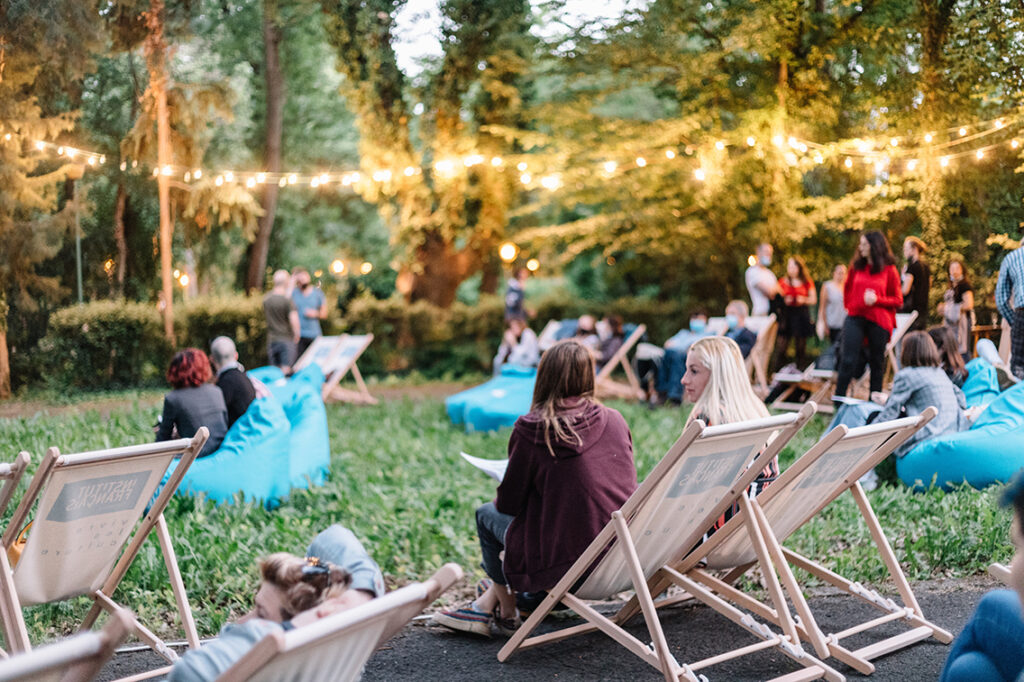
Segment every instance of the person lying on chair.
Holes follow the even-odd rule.
[[[305,558],[280,552],[260,560],[261,583],[255,597],[253,610],[236,623],[225,624],[216,640],[186,653],[174,665],[169,678],[170,682],[206,682],[214,679],[227,670],[267,634],[274,631],[294,629],[341,611],[353,608],[384,594],[383,579],[379,568],[352,532],[343,526],[335,524],[319,534],[309,546]]]

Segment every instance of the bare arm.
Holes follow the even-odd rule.
[[[289,315],[289,322],[292,330],[293,338],[297,343],[300,338],[300,322],[297,310],[292,309]]]
[[[961,313],[968,312],[973,310],[974,304],[974,296],[973,291],[968,291],[963,294],[961,308]]]

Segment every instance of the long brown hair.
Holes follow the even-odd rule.
[[[262,580],[273,585],[282,592],[282,615],[287,621],[299,613],[309,609],[332,597],[338,596],[346,590],[352,579],[348,572],[332,564],[311,558],[303,558],[284,552],[272,554],[261,560],[259,566]]]
[[[568,399],[579,398],[589,402],[594,402],[595,384],[594,359],[589,350],[581,343],[572,339],[567,339],[556,344],[544,353],[539,364],[532,402],[531,411],[541,418],[545,441],[550,453],[554,456],[551,440],[552,431],[557,441],[582,443],[582,439],[572,426],[572,419],[558,413],[564,412]]]
[[[943,368],[951,375],[966,374],[966,368],[957,346],[957,341],[951,329],[944,325],[931,327],[927,331],[937,347]]]
[[[796,265],[798,269],[799,275],[803,285],[813,287],[814,283],[812,279],[808,268],[803,258],[798,255],[793,255],[789,257]],[[788,262],[787,264],[787,271],[788,269]],[[787,280],[788,278],[788,271],[787,273]]]
[[[915,331],[907,334],[902,341],[901,365],[905,367],[941,367],[941,360],[939,350],[929,333],[922,331]]]

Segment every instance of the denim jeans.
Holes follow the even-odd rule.
[[[504,549],[506,532],[514,517],[500,512],[496,508],[493,502],[489,502],[477,508],[476,513],[477,530],[482,552],[482,566],[487,575],[498,585],[507,585],[504,575],[502,561],[500,554]]]
[[[953,644],[939,682],[999,682],[1018,679],[1024,669],[1024,620],[1020,598],[1016,592],[1009,590],[998,590],[987,593],[982,599],[975,612]]]
[[[686,370],[687,351],[667,348],[658,370],[656,389],[659,393],[664,393],[668,398],[677,402],[681,402],[683,394],[683,389],[681,382]]]

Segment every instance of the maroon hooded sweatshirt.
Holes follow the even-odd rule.
[[[510,585],[517,591],[538,591],[551,589],[586,549],[611,518],[611,513],[620,508],[638,486],[630,431],[623,417],[614,409],[580,400],[569,408],[573,426],[583,443],[559,441],[551,434],[552,455],[545,442],[543,422],[532,412],[517,420],[508,445],[509,465],[494,502],[498,511],[515,517],[507,531],[505,541],[504,574]]]

